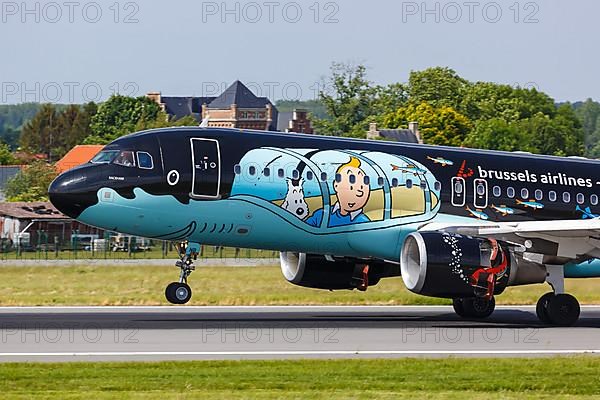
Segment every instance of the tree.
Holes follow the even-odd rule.
[[[467,136],[473,128],[472,123],[469,119],[452,108],[453,107],[443,106],[436,108],[428,103],[424,102],[418,105],[410,104],[382,117],[382,124],[387,127],[392,129],[401,128],[406,128],[409,122],[415,121],[419,123],[419,128],[423,141],[429,144],[455,146],[462,146]]]
[[[10,146],[6,143],[0,142],[0,165],[13,165],[17,162],[13,155],[11,151]]]
[[[536,153],[563,156],[574,156],[583,155],[584,149],[584,137],[583,130],[579,121],[576,117],[573,110],[569,104],[564,104],[557,109],[556,117],[553,119],[546,115],[539,113],[528,119],[522,120],[517,123],[518,128],[524,130],[528,135],[530,139],[530,145]]]
[[[105,144],[117,138],[127,134],[135,132],[137,128],[155,123],[161,112],[160,105],[145,96],[135,98],[119,95],[114,95],[109,99],[98,107],[98,111],[91,119],[91,127],[92,135],[85,140],[85,143],[92,144]]]
[[[501,118],[491,118],[493,119],[477,121],[473,130],[466,138],[465,145],[469,147],[484,149],[510,151],[526,151],[535,152],[536,149],[532,148],[530,144],[530,140],[528,133],[517,127],[514,123],[510,123]]]
[[[20,141],[21,146],[27,151],[34,153],[38,153],[45,154],[49,160],[53,160],[53,150],[56,146],[57,132],[57,121],[58,117],[57,112],[54,106],[50,104],[44,104],[39,111],[33,118],[33,119],[25,124],[21,132]]]
[[[331,68],[331,76],[324,86],[331,89],[331,94],[327,91],[321,91],[319,95],[320,100],[329,118],[315,118],[313,122],[316,131],[322,134],[331,135],[345,135],[357,137],[364,137],[366,133],[368,124],[378,115],[396,108],[406,103],[406,90],[404,85],[398,83],[387,86],[380,86],[372,85],[366,78],[366,67],[362,65],[355,66],[348,64],[334,63]]]
[[[582,125],[585,137],[584,141],[585,145],[585,152],[586,156],[597,158],[600,157],[600,104],[589,98],[584,102],[575,107],[575,112]]]
[[[415,104],[428,103],[435,107],[439,107],[446,106],[458,109],[463,94],[469,85],[468,81],[460,77],[454,70],[444,67],[436,67],[426,69],[422,71],[411,71],[408,83],[408,96],[410,101]]]
[[[48,201],[48,188],[53,179],[57,176],[57,170],[51,165],[42,161],[37,161],[25,167],[20,173],[7,181],[4,191],[7,198],[10,202],[21,201],[27,202],[38,201]]]

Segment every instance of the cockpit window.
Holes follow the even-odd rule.
[[[112,162],[114,164],[123,166],[128,167],[135,167],[135,160],[133,151],[121,151],[114,159]]]
[[[104,164],[109,163],[119,154],[119,150],[104,150],[106,151],[102,151],[92,158],[91,163],[98,164]]]
[[[137,152],[137,156],[138,164],[139,168],[144,169],[153,169],[153,159],[151,155],[149,153],[145,152]]]

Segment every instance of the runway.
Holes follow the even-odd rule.
[[[433,306],[404,306],[366,307],[43,307],[0,308],[0,361],[111,361],[319,358],[398,357],[437,357],[460,356],[468,357],[545,356],[589,353],[600,354],[600,306],[583,307],[580,321],[572,328],[558,328],[541,325],[536,318],[534,307],[498,307],[491,318],[481,321],[463,320],[454,315],[451,307]]]

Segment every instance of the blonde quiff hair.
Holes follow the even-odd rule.
[[[357,158],[355,157],[351,157],[349,162],[345,164],[339,166],[337,170],[336,169],[336,174],[340,174],[345,168],[349,168],[351,167],[356,168],[360,168],[361,165],[361,161]]]

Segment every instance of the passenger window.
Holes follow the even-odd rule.
[[[512,187],[508,187],[506,192],[508,197],[510,198],[514,198],[515,196],[515,189]]]
[[[438,181],[436,181],[434,185],[434,190],[437,191],[441,191],[441,183]]]
[[[454,191],[459,194],[461,194],[463,190],[463,185],[458,182],[456,182],[454,186]]]
[[[582,193],[578,193],[576,197],[577,203],[580,204],[580,205],[584,203],[585,199],[585,197]]]
[[[254,176],[256,173],[256,168],[254,166],[250,166],[248,169],[248,171],[250,176]]]
[[[241,166],[238,164],[237,163],[234,167],[234,172],[236,175],[240,175],[241,173]]]
[[[300,174],[299,171],[294,169],[292,172],[292,177],[295,181],[296,180],[300,178]]]
[[[590,197],[590,203],[595,206],[596,205],[598,204],[598,196],[596,194],[592,194]]]
[[[423,181],[420,182],[420,187],[422,190],[426,190],[427,188],[427,182],[423,180]]]
[[[269,177],[270,175],[270,170],[268,167],[263,170],[263,174],[265,177]]]
[[[501,188],[498,186],[494,186],[493,189],[493,195],[496,197],[500,197],[501,195]]]
[[[538,189],[536,189],[534,195],[536,200],[539,201],[543,200],[543,194],[542,190]]]
[[[339,173],[335,175],[335,180],[338,184],[339,183],[342,181],[341,173],[340,175]]]
[[[365,176],[363,181],[364,183],[364,185],[370,185],[370,178],[369,176]]]
[[[351,184],[355,184],[356,182],[356,176],[354,175],[350,175],[349,178],[349,183]]]
[[[412,180],[408,179],[406,181],[406,187],[407,189],[411,189],[413,187],[413,183]]]
[[[114,164],[123,166],[128,167],[135,167],[134,154],[132,151],[122,151],[113,161]]]
[[[320,177],[322,182],[327,182],[327,180],[328,176],[326,172],[322,172]]]
[[[563,202],[568,203],[570,202],[570,193],[568,192],[563,192]]]
[[[521,190],[521,198],[527,200],[529,197],[529,193],[528,189],[524,188],[522,189]]]
[[[378,181],[378,186],[379,186],[383,187],[385,182],[383,177],[379,177],[377,183]]]
[[[557,199],[557,195],[555,191],[551,191],[548,193],[548,197],[550,201],[555,202]]]
[[[138,166],[142,169],[153,169],[153,159],[151,155],[149,153],[145,152],[137,152]]]
[[[397,187],[398,185],[398,180],[397,178],[393,178],[392,181],[392,187]]]
[[[477,194],[482,196],[485,195],[485,186],[483,185],[477,185]]]
[[[284,170],[280,168],[279,170],[278,168],[278,177],[280,178],[284,178],[285,176],[285,172]]]
[[[306,175],[306,179],[310,181],[313,180],[314,176],[313,172],[311,171],[307,171]]]

